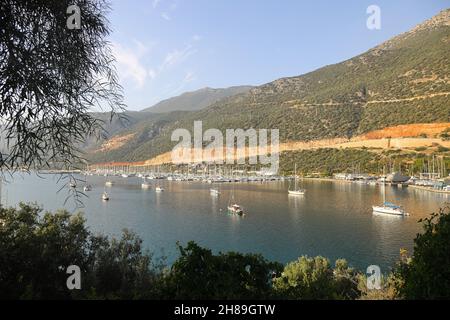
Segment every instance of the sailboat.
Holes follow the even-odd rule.
[[[113,187],[114,182],[112,180],[108,180],[105,182],[105,186],[111,187],[112,185]]]
[[[293,195],[304,195],[306,191],[305,189],[298,189],[298,180],[296,172],[296,165],[295,163],[294,171],[294,175],[295,183],[294,190],[288,190],[288,194]]]
[[[151,184],[147,181],[145,177],[144,176],[144,181],[141,185],[142,189],[147,189],[151,187]]]
[[[239,205],[235,202],[234,195],[234,185],[232,191],[228,206],[227,207],[229,213],[232,214],[236,214],[241,216],[244,215],[244,209]]]
[[[83,191],[85,192],[90,191],[92,190],[92,186],[91,185],[87,183],[87,174],[85,174],[85,182],[84,180],[85,186],[84,184]]]
[[[218,196],[220,193],[219,189],[215,188],[210,188],[210,194],[216,196]]]
[[[382,184],[383,196],[383,204],[382,204],[378,206],[372,206],[373,210],[373,213],[377,213],[394,215],[401,216],[407,216],[409,215],[402,207],[386,201],[385,187],[385,183],[383,180]]]

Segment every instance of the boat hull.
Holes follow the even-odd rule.
[[[374,214],[375,213],[387,214],[392,215],[403,216],[408,215],[403,209],[399,208],[394,208],[383,206],[372,206]]]
[[[239,208],[239,209],[236,208],[231,206],[230,208],[230,206],[226,209],[228,209],[228,212],[232,214],[243,215],[243,210]]]
[[[305,190],[288,190],[288,193],[291,195],[303,195],[305,194]]]

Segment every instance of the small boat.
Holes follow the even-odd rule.
[[[165,189],[159,186],[158,185],[155,189],[156,192],[163,192],[164,190]]]
[[[107,192],[104,192],[102,195],[102,200],[104,201],[108,201],[109,200],[109,196]]]
[[[374,213],[378,213],[395,215],[402,216],[408,216],[409,214],[400,206],[387,202],[386,202],[379,206],[372,206],[373,210]]]
[[[93,190],[92,189],[91,185],[85,185],[83,189],[84,191],[85,192]]]
[[[105,186],[111,186],[115,183],[114,182],[110,180],[105,182]]]
[[[124,178],[128,178],[129,176],[126,174],[125,174],[120,175]]]
[[[295,166],[294,171],[294,175],[295,183],[294,190],[288,190],[288,194],[293,195],[304,195],[306,191],[305,189],[299,189],[297,185],[298,183],[298,181],[296,171],[296,163]]]
[[[144,181],[141,185],[142,189],[147,189],[151,188],[151,184],[148,182],[144,180]]]
[[[76,183],[74,182],[70,182],[69,185],[70,188],[76,188]]]
[[[288,194],[293,195],[303,195],[305,194],[305,190],[304,189],[301,189],[297,190],[288,190]]]
[[[234,204],[229,206],[228,205],[228,209],[229,213],[240,215],[243,215],[244,213],[243,208],[237,204]]]
[[[383,181],[382,185],[383,195],[383,204],[378,206],[372,206],[373,212],[373,213],[377,213],[393,215],[402,216],[407,216],[409,215],[402,207],[389,202],[386,202],[385,183]]]
[[[210,190],[210,194],[213,195],[219,195],[220,193],[220,191],[219,190],[215,188],[211,188]]]

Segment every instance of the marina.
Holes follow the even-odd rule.
[[[311,256],[322,255],[330,259],[345,258],[354,266],[363,269],[372,264],[376,264],[387,271],[398,258],[400,247],[411,251],[414,237],[422,228],[417,221],[436,211],[450,201],[450,195],[386,184],[386,198],[404,207],[410,215],[406,217],[373,213],[372,206],[383,202],[382,184],[364,184],[340,180],[325,181],[309,179],[302,179],[302,187],[308,190],[304,196],[289,196],[288,191],[294,180],[290,178],[252,182],[209,183],[193,176],[191,180],[145,179],[150,188],[142,188],[143,178],[136,176],[124,178],[120,176],[86,175],[92,189],[80,198],[85,207],[76,209],[75,201],[67,200],[74,188],[64,188],[64,181],[58,181],[60,175],[45,175],[40,177],[34,174],[16,174],[13,179],[3,184],[2,205],[16,205],[21,201],[37,203],[49,211],[66,207],[70,212],[83,211],[89,228],[94,231],[118,237],[124,228],[135,231],[143,240],[144,246],[156,254],[166,256],[170,264],[177,255],[176,241],[184,243],[193,240],[216,251],[234,251],[260,253],[269,259],[285,262],[291,261],[304,254]],[[243,208],[245,215],[230,214],[227,207],[236,204]],[[85,175],[76,175],[75,178],[85,181]],[[109,200],[101,200],[105,191]],[[163,188],[165,192],[156,192],[157,187]],[[219,190],[219,194],[215,194],[211,189]],[[75,190],[82,190],[82,183]],[[111,183],[105,187],[105,179]]]

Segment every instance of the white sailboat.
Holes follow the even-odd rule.
[[[141,185],[142,189],[148,189],[152,186],[151,185],[145,178],[144,176],[144,181]]]
[[[85,186],[84,184],[83,191],[86,192],[91,191],[92,189],[92,187],[89,183],[88,185],[87,178],[87,174],[85,174],[85,182],[84,180]]]
[[[220,191],[216,188],[210,188],[210,194],[214,196],[218,196],[220,193]]]
[[[385,188],[385,184],[384,180],[382,184],[383,196],[383,204],[382,204],[378,206],[372,206],[373,210],[373,213],[377,213],[393,215],[402,216],[407,216],[409,215],[402,207],[386,201]]]
[[[294,172],[294,177],[295,183],[294,190],[288,190],[288,194],[293,195],[304,195],[306,191],[305,189],[299,189],[298,186],[298,180],[296,172],[296,165],[295,163]]]
[[[243,208],[237,204],[231,204],[233,205],[229,205],[228,208],[229,213],[240,215],[243,215],[244,213]]]
[[[233,188],[227,209],[230,214],[234,214],[242,216],[243,214],[244,216],[244,209],[239,205],[235,202],[234,195],[234,186]]]

